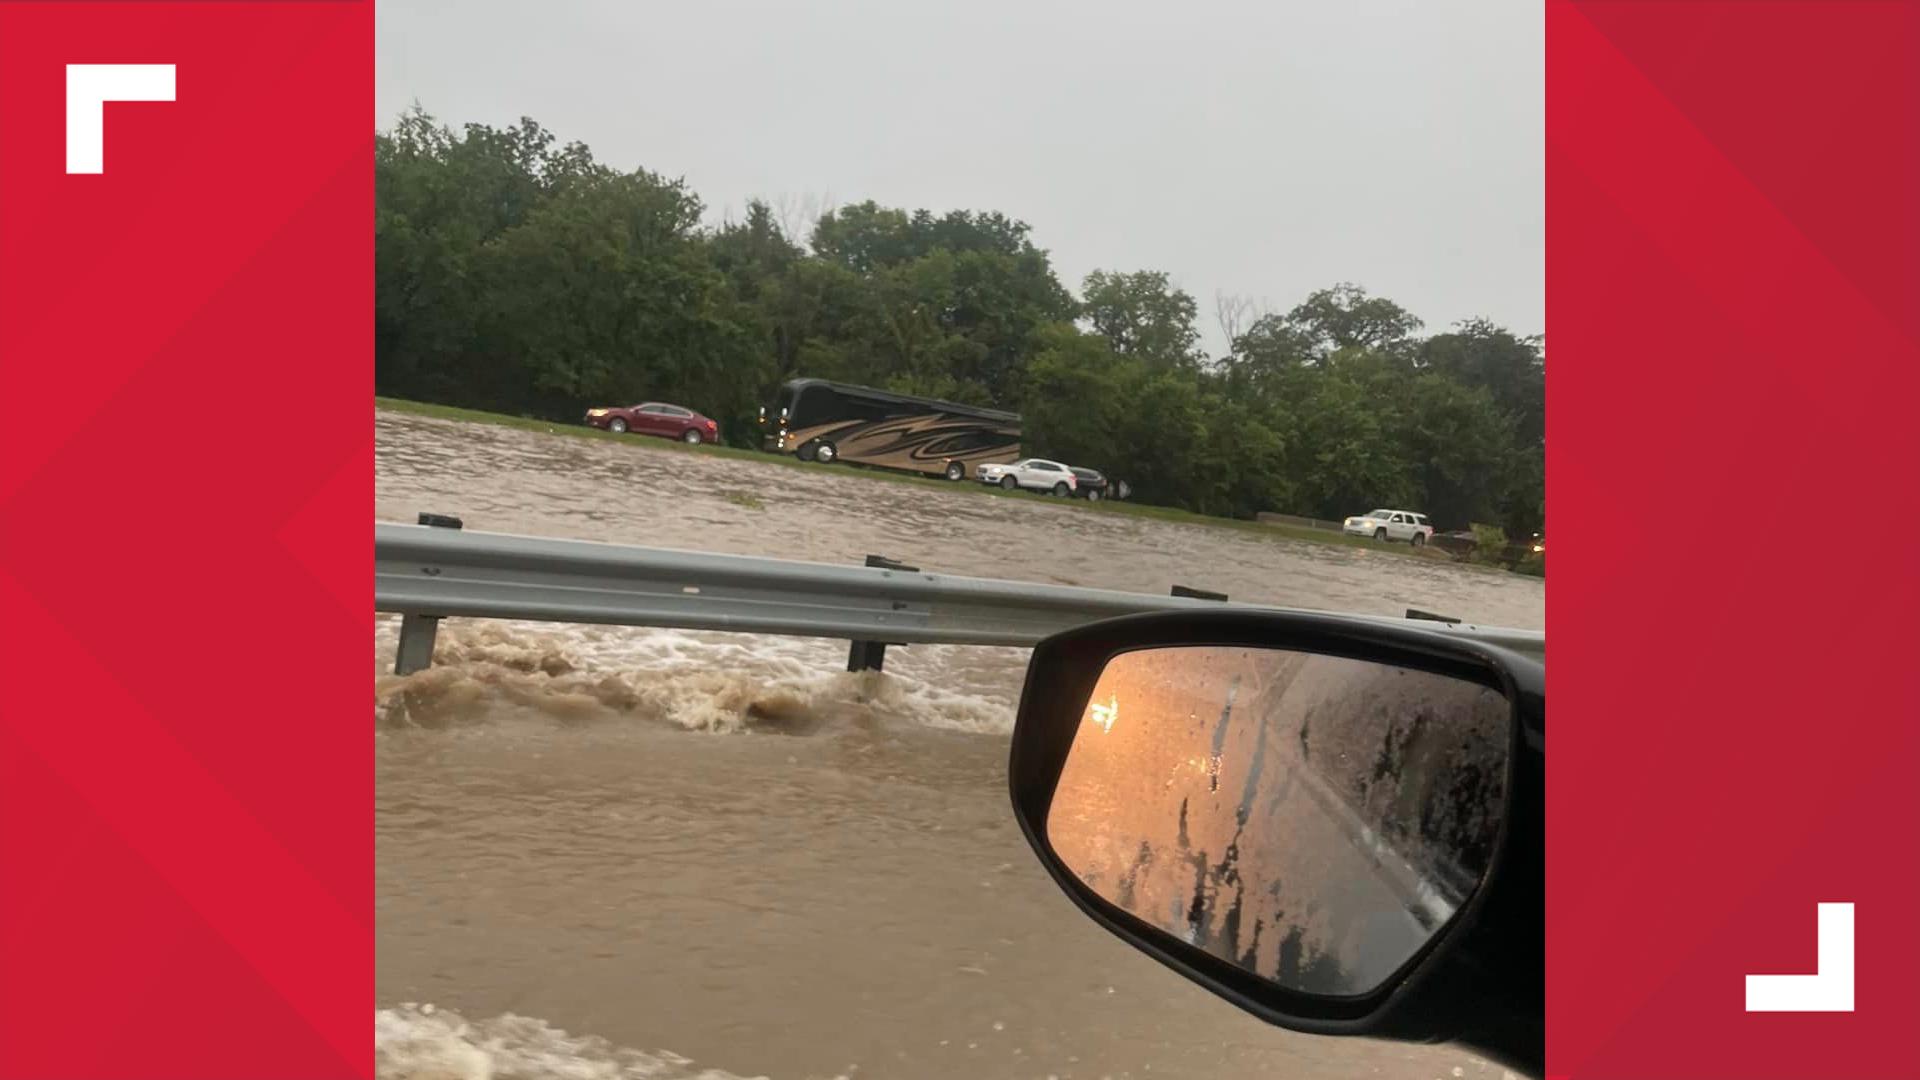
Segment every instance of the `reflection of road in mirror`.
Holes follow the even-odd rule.
[[[1443,926],[1477,885],[1491,858],[1504,791],[1510,706],[1498,692],[1442,676],[1346,659],[1263,649],[1192,647],[1128,652],[1111,661],[1097,684],[1062,775],[1049,817],[1048,840],[1065,864],[1101,896],[1172,935],[1291,989],[1330,995],[1361,995],[1381,985]]]

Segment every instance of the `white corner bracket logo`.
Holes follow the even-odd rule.
[[[1817,971],[1810,975],[1746,975],[1746,1011],[1775,1013],[1854,1012],[1855,954],[1854,903],[1818,903],[1817,908]]]
[[[171,102],[175,100],[175,64],[68,64],[66,70],[66,174],[101,174],[104,170],[104,105],[109,102]]]

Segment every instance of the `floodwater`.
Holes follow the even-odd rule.
[[[394,620],[374,625],[378,937],[376,1040],[380,1075],[389,1080],[622,1080],[640,1077],[886,1078],[1501,1077],[1503,1071],[1453,1049],[1298,1036],[1248,1018],[1107,935],[1075,910],[1029,853],[1006,804],[1004,758],[1026,657],[1024,650],[922,646],[889,649],[886,673],[845,674],[845,642],[660,630],[448,620],[432,671],[393,677]],[[849,563],[873,552],[936,571],[1165,594],[1174,583],[1225,592],[1237,600],[1383,614],[1419,607],[1493,625],[1542,627],[1544,583],[1370,551],[1297,544],[1259,533],[1136,519],[1038,498],[998,498],[872,481],[838,465],[805,470],[692,454],[641,441],[576,440],[376,411],[376,515],[409,522],[421,511],[456,514],[472,529]]]

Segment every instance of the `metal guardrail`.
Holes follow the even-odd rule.
[[[1260,512],[1255,515],[1256,522],[1263,524],[1275,524],[1337,532],[1342,531],[1342,523],[1289,514],[1266,512]]]
[[[1222,602],[1206,595],[1162,596],[955,576],[891,566],[846,566],[463,531],[456,519],[422,516],[440,527],[375,523],[375,610],[404,615],[396,670],[405,673],[429,667],[438,618],[459,617],[682,628],[790,636],[830,637],[864,643],[1030,646],[1063,629],[1119,615],[1180,609],[1283,610]],[[1544,636],[1538,632],[1434,622],[1425,626],[1544,656]]]

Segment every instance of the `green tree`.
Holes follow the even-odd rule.
[[[1373,507],[1408,503],[1415,493],[1408,453],[1390,437],[1397,418],[1360,384],[1331,374],[1314,379],[1298,407],[1296,431],[1300,452],[1291,459],[1293,487],[1306,514],[1334,520]]]
[[[1323,360],[1341,350],[1359,349],[1379,353],[1393,353],[1413,345],[1413,337],[1422,327],[1421,321],[1390,300],[1370,296],[1362,287],[1349,283],[1342,283],[1329,288],[1315,291],[1286,315],[1286,323],[1304,336],[1310,354],[1317,360]]]
[[[1193,368],[1199,366],[1197,319],[1197,306],[1192,296],[1172,285],[1168,274],[1155,271],[1123,272],[1094,271],[1083,280],[1082,310],[1089,325],[1108,342],[1115,353],[1140,359],[1156,369]]]
[[[1407,382],[1393,435],[1410,464],[1415,491],[1423,509],[1441,530],[1456,529],[1499,515],[1508,477],[1503,473],[1512,444],[1511,424],[1486,391],[1428,373]]]
[[[924,253],[915,243],[911,216],[905,211],[883,208],[871,200],[831,210],[820,219],[811,236],[812,250],[820,257],[860,273],[868,273],[905,262]]]
[[[1068,324],[1051,324],[1036,333],[1037,350],[1029,368],[1025,384],[1026,395],[1020,406],[1027,445],[1034,452],[1124,474],[1130,463],[1115,456],[1115,433],[1125,424],[1129,387],[1145,375],[1140,362],[1115,355],[1105,340]]]
[[[861,276],[871,301],[844,313],[845,319],[816,328],[823,344],[830,342],[863,381],[884,385],[947,388],[961,400],[1012,408],[1023,398],[1022,382],[1038,328],[1070,317],[1075,303],[1055,277],[1046,254],[1030,244],[1027,226],[998,214],[957,211],[936,217],[929,212],[888,209],[868,201],[824,214],[811,235],[815,255],[830,265]]]
[[[1485,389],[1500,408],[1514,418],[1516,446],[1537,446],[1544,440],[1544,356],[1541,337],[1519,337],[1489,321],[1476,319],[1463,322],[1450,332],[1432,336],[1419,344],[1420,364],[1459,383]]]
[[[1213,514],[1244,518],[1279,507],[1292,507],[1297,501],[1289,470],[1288,456],[1294,433],[1290,416],[1280,409],[1232,397],[1215,388],[1205,396],[1207,407],[1206,441],[1195,449],[1200,458],[1198,473],[1210,481],[1203,491],[1196,491],[1194,509]]]
[[[576,185],[555,196],[488,246],[476,268],[483,283],[483,330],[486,347],[523,370],[527,397],[546,415],[575,416],[585,405],[657,397],[695,400],[736,427],[760,377],[743,384],[741,377],[772,366],[772,358],[757,349],[749,320],[693,231],[701,214],[700,202],[681,183],[638,170]]]
[[[1456,384],[1484,391],[1507,420],[1509,433],[1498,470],[1499,493],[1489,515],[1497,518],[1511,535],[1525,538],[1544,528],[1544,493],[1545,384],[1543,343],[1540,337],[1521,337],[1482,318],[1463,322],[1452,331],[1430,337],[1421,343],[1418,358],[1425,369]]]

